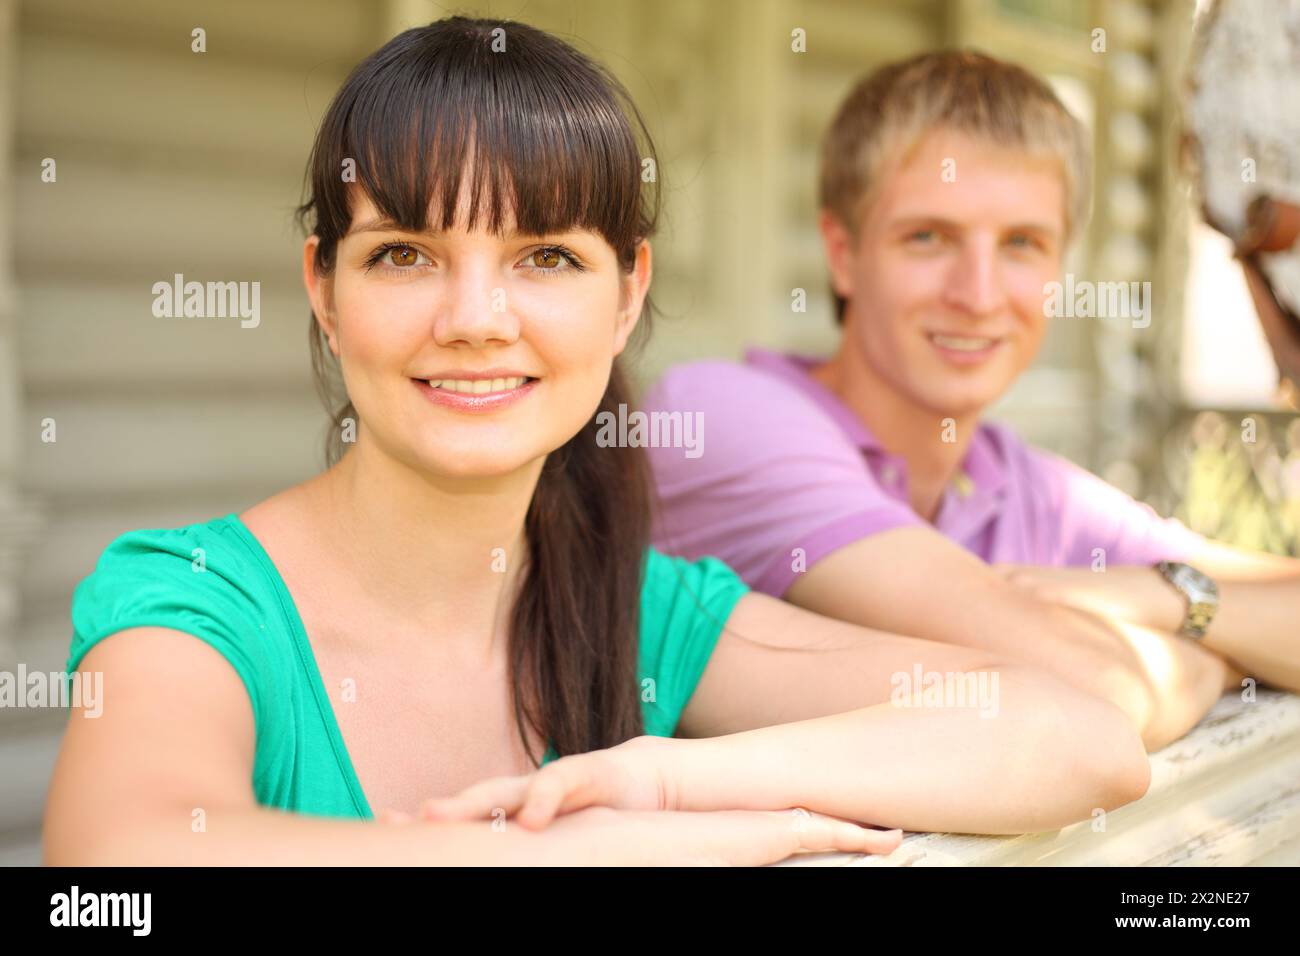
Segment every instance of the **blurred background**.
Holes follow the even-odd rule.
[[[319,469],[326,420],[309,380],[308,306],[300,284],[301,239],[291,222],[315,125],[349,69],[397,31],[455,12],[516,18],[557,33],[608,65],[627,84],[655,136],[667,209],[656,247],[657,327],[636,371],[643,385],[668,363],[701,356],[738,356],[746,344],[828,353],[836,339],[815,220],[816,153],[822,130],[854,80],[881,63],[935,47],[970,46],[1019,62],[1047,77],[1095,135],[1097,186],[1092,225],[1066,269],[1081,277],[1153,283],[1152,326],[1057,318],[1041,358],[996,411],[1034,442],[1063,453],[1202,532],[1247,546],[1296,554],[1300,513],[1300,422],[1276,392],[1276,375],[1227,240],[1203,226],[1178,156],[1186,62],[1197,4],[1194,0],[524,0],[446,4],[409,0],[0,0],[0,670],[62,671],[68,650],[70,593],[109,541],[130,528],[178,526],[239,510]],[[59,709],[0,708],[0,863],[38,863],[40,812],[66,713]],[[243,329],[237,319],[156,319],[151,286],[178,273],[188,280],[261,282],[261,325]],[[807,311],[792,312],[792,290],[806,290]],[[191,51],[194,28],[206,31],[206,53]],[[1255,421],[1256,442],[1241,441],[1243,419]],[[805,30],[806,52],[791,51],[793,30]],[[42,181],[43,161],[56,160],[57,180]],[[1095,29],[1105,30],[1105,51],[1095,51]]]

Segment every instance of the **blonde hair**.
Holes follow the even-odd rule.
[[[1060,160],[1065,184],[1065,226],[1067,243],[1079,234],[1087,220],[1091,189],[1091,150],[1087,132],[1045,82],[1022,67],[971,51],[935,51],[883,66],[859,82],[842,103],[821,145],[819,204],[855,233],[860,212],[873,200],[888,160],[901,161],[929,131],[940,127]],[[844,300],[835,294],[837,322],[843,322]]]

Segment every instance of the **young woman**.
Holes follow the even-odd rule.
[[[641,450],[598,446],[595,415],[629,400],[618,362],[646,304],[657,196],[642,189],[641,120],[614,79],[562,41],[518,23],[452,18],[400,34],[356,68],[327,112],[312,153],[304,265],[320,384],[337,361],[348,401],[335,415],[330,468],[240,513],[181,528],[131,532],[114,541],[74,596],[70,669],[103,673],[105,704],[98,720],[74,709],[49,795],[45,837],[48,863],[769,863],[806,848],[887,853],[900,838],[847,821],[897,828],[999,833],[1055,828],[1140,797],[1150,777],[1140,740],[1118,708],[993,656],[836,623],[751,592],[720,561],[668,559],[649,548],[647,487]],[[939,706],[899,679],[922,673],[980,678],[981,706]]]

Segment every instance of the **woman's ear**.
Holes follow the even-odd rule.
[[[336,321],[333,308],[333,276],[320,274],[316,267],[316,253],[320,243],[319,237],[314,234],[307,238],[304,245],[303,272],[304,283],[314,315],[326,337],[330,351],[337,358],[339,354]]]
[[[623,278],[620,309],[617,327],[615,331],[615,355],[621,354],[642,313],[644,303],[652,275],[652,254],[650,242],[642,239],[636,250],[634,265],[632,271]]]

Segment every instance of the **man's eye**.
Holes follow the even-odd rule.
[[[912,242],[927,243],[935,238],[935,234],[933,230],[918,230],[908,235],[908,240]]]

